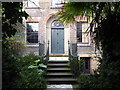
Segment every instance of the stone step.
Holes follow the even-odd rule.
[[[69,75],[65,74],[49,74],[49,73],[44,77],[49,78],[69,78],[67,77],[72,78],[73,77],[72,73],[71,75],[67,74]]]
[[[67,77],[72,77],[74,75],[72,73],[68,72],[58,72],[60,73],[56,72],[57,73],[53,72],[51,73],[47,73],[46,76],[47,78],[54,77],[52,78],[58,77],[56,78]]]
[[[72,84],[76,83],[76,79],[70,78],[48,78],[47,81],[49,84]]]
[[[47,67],[68,67],[68,64],[47,64]]]
[[[54,61],[63,60],[69,60],[69,57],[49,57],[49,60],[56,60]]]
[[[62,68],[56,67],[58,68],[47,68],[47,72],[70,72],[70,68],[60,67]]]
[[[68,63],[68,61],[66,60],[62,61],[64,60],[54,61],[56,60],[51,60],[47,63]]]

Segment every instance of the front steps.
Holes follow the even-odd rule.
[[[49,60],[49,61],[47,65],[47,71],[46,78],[49,85],[54,84],[76,84],[76,79],[73,78],[73,75],[70,71],[70,69],[68,65],[68,60]]]

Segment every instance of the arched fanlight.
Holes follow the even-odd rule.
[[[64,24],[63,26],[62,22],[58,21],[53,21],[52,24],[52,28],[64,28]]]

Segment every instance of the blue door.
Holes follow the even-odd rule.
[[[64,52],[64,29],[62,28],[55,28],[57,29],[53,28],[51,31],[51,36],[52,34],[51,40],[52,38],[51,43],[51,53],[56,54],[63,54]]]

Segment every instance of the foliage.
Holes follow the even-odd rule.
[[[16,79],[14,86],[16,88],[46,88],[47,83],[46,82],[45,78],[44,77],[45,72],[43,71],[46,71],[42,69],[45,68],[46,68],[45,65],[42,64],[39,59],[39,56],[35,55],[31,53],[23,57],[22,57],[18,62],[17,61],[19,70],[18,79]]]
[[[11,38],[6,38],[5,42],[4,40],[3,42],[3,46],[4,48],[2,48],[6,50],[2,52],[8,53],[8,51],[10,55],[17,56],[21,56],[25,50],[27,48],[24,46],[24,42],[17,40],[13,37],[9,37]],[[4,47],[4,46],[5,46],[6,47]]]
[[[79,68],[80,72],[79,70],[80,74],[83,73],[84,67],[85,69],[85,64],[84,59],[80,59],[79,62]]]
[[[24,49],[24,45],[23,43],[19,41],[14,39],[13,37],[17,31],[12,25],[16,25],[17,21],[18,22],[22,23],[22,17],[26,17],[28,16],[26,12],[24,11],[22,11],[22,3],[18,2],[14,3],[16,2],[2,2],[2,35],[3,33],[2,37],[3,41],[2,39],[2,81],[3,79],[2,86],[4,88],[9,88],[13,87],[13,84],[18,75],[18,70],[16,62],[19,60],[19,56],[21,56],[22,52],[25,48]]]
[[[28,16],[28,14],[24,11],[22,11],[22,7],[23,3],[19,2],[2,2],[2,25],[3,39],[7,38],[5,37],[10,37],[14,36],[17,31],[12,25],[17,23],[18,22],[22,23],[22,17],[23,17],[27,18]]]
[[[77,79],[79,86],[79,88],[88,88],[92,89],[99,88],[113,88],[111,81],[111,79],[109,79],[102,77],[98,74],[85,74],[83,73],[82,75],[81,73]]]
[[[18,73],[16,61],[20,58],[14,56],[10,56],[8,57],[2,57],[7,59],[5,60],[3,60],[2,63],[2,81],[3,79],[2,84],[2,88],[8,88],[12,87],[14,82],[17,77]]]
[[[64,8],[60,13],[59,11],[56,15],[60,16],[59,17],[58,19],[62,21],[64,23],[71,23],[75,21],[75,16],[80,16],[78,15],[83,16],[87,14],[89,17],[90,15],[93,11],[94,7],[93,9],[93,5],[92,7],[90,2],[85,2],[87,3],[83,2],[85,3],[81,2],[71,2],[73,3],[69,2],[65,4],[64,6],[65,10]],[[87,11],[88,9],[89,11],[90,12]],[[77,9],[77,13],[76,11]]]
[[[101,2],[89,3],[89,4],[85,2],[86,3],[77,2],[71,2],[69,3],[64,5],[65,7],[62,12],[61,12],[57,15],[61,16],[58,18],[64,22],[70,23],[76,20],[73,18],[76,16],[82,16],[85,11],[89,12],[93,18],[92,22],[90,24],[90,31],[92,35],[93,36],[94,36],[95,43],[98,49],[102,51],[101,52],[102,57],[99,61],[100,63],[98,68],[96,72],[98,72],[92,76],[86,76],[81,76],[80,79],[84,78],[83,80],[84,82],[80,85],[83,85],[83,87],[87,87],[108,88],[120,88],[120,70],[120,59],[120,41],[119,37],[120,33],[119,27],[120,29],[120,2]],[[92,84],[89,83],[89,81],[92,82]],[[88,77],[88,82],[87,79],[84,79]],[[95,28],[93,32],[93,27]],[[85,4],[83,7],[82,4]],[[69,16],[69,18],[66,17]],[[75,5],[73,4],[75,3]],[[80,10],[81,8],[81,12]],[[85,7],[87,8],[84,8]],[[87,14],[86,15],[87,17]]]
[[[80,59],[82,60],[79,60],[75,57],[73,55],[73,58],[70,62],[70,68],[75,77],[79,76],[82,72],[83,74],[84,64],[84,60]]]
[[[102,53],[102,59],[100,61],[100,65],[98,69],[99,73],[100,71],[101,77],[102,78],[104,78],[108,80],[108,82],[110,77],[111,81],[108,83],[111,83],[112,87],[120,88],[120,84],[118,83],[120,80],[120,76],[119,78],[120,73],[120,69],[119,64],[120,66],[120,59],[119,61],[120,55],[120,42],[119,38],[120,32],[119,27],[120,29],[120,8],[118,9],[116,10],[118,11],[111,11],[110,14],[107,15],[106,18],[101,21],[101,23],[99,23],[99,27],[97,27],[95,33],[96,33],[95,40],[98,45],[101,45]],[[114,78],[115,77],[117,78]]]
[[[98,81],[98,76],[97,76],[90,74],[80,74],[77,80],[78,80],[79,88],[90,88],[91,89],[96,88],[100,88],[101,80],[99,79]]]
[[[12,86],[14,82],[17,77],[18,73],[18,70],[16,62],[20,59],[20,55],[21,56],[23,51],[25,48],[24,43],[20,42],[22,41],[15,40],[15,39],[11,37],[12,38],[6,38],[6,40],[1,43],[3,43],[2,46],[3,46],[2,51],[3,49],[2,56],[3,59],[2,64],[2,68],[3,82],[3,88],[7,88],[12,87]]]
[[[19,78],[17,79],[15,83],[16,83],[15,86],[15,88],[46,88],[46,82],[44,78],[43,79],[43,75],[39,74],[38,75],[38,71],[37,73],[35,69],[31,69],[33,70],[29,70],[21,71],[19,74]]]

